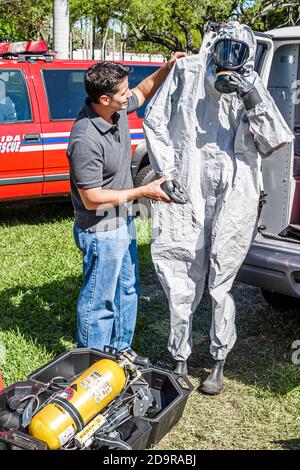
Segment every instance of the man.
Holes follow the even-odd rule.
[[[130,135],[127,115],[143,105],[144,101],[154,95],[170,71],[176,59],[187,54],[179,52],[168,62],[132,90],[128,89],[128,79],[129,69],[121,64],[106,62],[98,63],[88,69],[85,79],[85,86],[88,97],[73,126],[67,152],[70,165],[71,192],[75,215],[74,236],[76,244],[83,254],[83,282],[77,305],[77,337],[78,347],[94,347],[102,350],[105,345],[109,345],[121,351],[130,349],[136,322],[138,295],[139,291],[137,250],[134,223],[130,213],[130,207],[133,200],[144,197],[168,203],[170,199],[161,187],[165,177],[140,188],[133,188],[131,172],[131,150]]]
[[[223,385],[223,371],[225,359],[236,341],[235,316],[235,304],[230,292],[235,277],[246,255],[256,231],[259,199],[261,188],[261,157],[266,158],[286,143],[292,142],[293,136],[261,79],[254,70],[256,39],[250,28],[234,22],[209,31],[204,38],[199,55],[192,56],[178,61],[165,83],[149,105],[145,113],[144,128],[151,163],[157,174],[166,176],[171,187],[181,186],[186,193],[187,204],[170,204],[165,206],[158,202],[154,208],[152,256],[157,273],[168,298],[171,318],[171,329],[168,347],[176,362],[176,372],[187,375],[187,360],[192,350],[192,318],[202,296],[207,274],[209,291],[212,298],[211,346],[210,351],[214,361],[213,370],[202,385],[201,391],[211,395],[220,393]]]

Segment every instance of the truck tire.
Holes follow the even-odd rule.
[[[155,180],[155,174],[150,165],[147,165],[138,172],[134,180],[134,187],[138,187],[146,185]],[[135,206],[135,214],[143,219],[151,217],[151,204],[149,198],[141,198]]]
[[[282,312],[292,310],[300,310],[300,299],[282,294],[262,289],[261,290],[262,294],[267,303],[273,307],[274,309]]]

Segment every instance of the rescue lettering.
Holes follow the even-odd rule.
[[[8,153],[13,152],[19,152],[21,143],[21,139],[20,135],[15,135],[17,136],[1,136],[0,143],[0,153],[4,153],[6,152]]]

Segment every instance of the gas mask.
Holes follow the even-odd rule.
[[[215,84],[216,90],[223,94],[227,94],[236,91],[234,87],[232,86],[230,78],[233,74],[243,74],[243,67],[249,58],[249,46],[243,41],[227,37],[223,37],[216,40],[213,47],[213,56],[216,67],[217,77]]]

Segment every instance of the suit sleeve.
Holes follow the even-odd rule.
[[[144,121],[143,125],[150,163],[154,171],[158,174],[166,176],[171,178],[175,173],[174,156],[175,158],[174,146],[170,137],[170,126],[172,126],[172,109],[174,105],[174,92],[178,93],[178,87],[180,87],[177,64],[175,63],[166,79],[150,102],[146,109]]]
[[[255,108],[246,112],[250,125],[249,130],[254,136],[254,140],[257,148],[262,157],[269,156],[277,149],[281,147],[285,144],[293,141],[294,136],[284,119],[267,89],[265,87],[261,79],[257,76],[254,83],[262,99],[262,102],[256,105]]]

